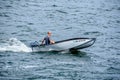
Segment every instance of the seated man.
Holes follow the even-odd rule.
[[[54,41],[50,39],[52,33],[51,32],[47,32],[47,36],[42,40],[42,44],[46,43],[45,44],[45,45],[54,44],[55,42]]]

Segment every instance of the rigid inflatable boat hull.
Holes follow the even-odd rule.
[[[45,45],[39,45],[39,43],[33,44],[35,43],[31,44],[31,46],[33,52],[46,51],[60,51],[74,49],[81,49],[86,48],[94,44],[94,43],[96,39],[94,38],[71,38],[73,39],[69,39],[55,42],[55,44]]]

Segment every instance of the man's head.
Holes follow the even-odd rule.
[[[49,35],[47,36],[51,36],[52,33],[50,31],[46,33]]]

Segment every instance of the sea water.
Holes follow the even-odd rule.
[[[120,0],[0,0],[0,80],[120,80]],[[31,42],[36,41],[40,42],[46,35],[48,31],[52,31],[52,39],[56,41],[72,38],[79,37],[85,37],[96,38],[96,41],[94,45],[88,48],[73,52],[63,51],[65,52],[41,52],[33,53],[29,45]]]

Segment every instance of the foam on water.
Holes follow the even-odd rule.
[[[3,52],[1,51],[6,51],[19,52],[31,52],[32,51],[30,47],[26,46],[24,43],[19,40],[15,38],[11,38],[4,43],[0,45],[0,51]]]

